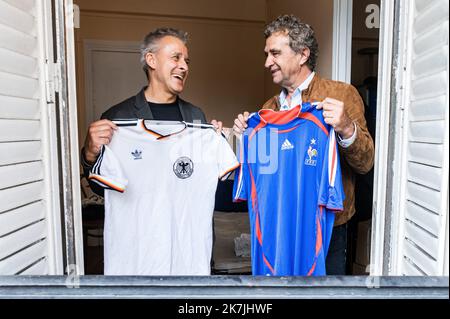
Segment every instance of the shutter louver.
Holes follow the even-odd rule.
[[[446,132],[448,126],[448,2],[444,0],[435,0],[431,1],[415,0],[412,7],[413,13],[413,23],[411,47],[409,52],[412,63],[409,83],[410,93],[406,100],[407,118],[405,125],[407,137],[406,154],[404,158],[406,167],[405,214],[400,222],[402,226],[400,259],[400,273],[404,275],[443,275],[445,230],[447,210],[446,200],[448,189],[448,171],[444,169],[448,164],[447,154],[448,142]]]
[[[44,100],[42,96],[43,52],[40,52],[44,39],[40,38],[38,30],[37,8],[37,0],[0,0],[0,275],[15,275],[22,274],[45,275],[49,274],[49,244],[48,205],[45,200],[48,187],[44,168],[48,159],[43,148],[49,134],[43,131],[42,121]]]

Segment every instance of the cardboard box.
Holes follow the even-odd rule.
[[[372,220],[370,219],[363,222],[358,222],[357,239],[356,250],[355,263],[360,265],[365,266],[370,264],[371,240],[371,228]]]

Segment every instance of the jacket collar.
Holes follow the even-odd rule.
[[[145,89],[148,87],[143,87],[140,91],[135,97],[135,108],[136,116],[137,118],[146,119],[150,119],[148,120],[154,119],[150,108],[145,97]]]
[[[318,73],[316,72],[313,78],[306,89],[302,91],[302,101],[307,102],[316,102],[314,101],[310,101],[311,95],[311,93],[321,80],[321,79]],[[263,105],[262,109],[271,109],[276,111],[280,111],[280,106],[279,95],[275,95],[270,99]]]
[[[311,81],[309,85],[302,93],[302,100],[306,102],[317,102],[315,101],[310,101],[311,97],[311,93],[314,89],[315,86],[319,83],[321,78],[320,77],[318,73],[315,73],[315,75]]]

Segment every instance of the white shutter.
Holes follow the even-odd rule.
[[[54,166],[49,146],[55,138],[55,134],[50,128],[54,120],[46,102],[45,90],[45,58],[48,52],[49,39],[46,35],[48,28],[44,25],[46,14],[48,17],[48,0],[0,0],[0,275],[29,274],[42,275],[59,273],[61,259],[59,255],[60,238],[56,237],[60,231],[59,212],[55,207],[55,186],[57,179],[51,171]]]
[[[399,73],[399,77],[404,77],[405,93],[403,97],[404,116],[402,129],[403,133],[400,161],[396,166],[401,172],[399,214],[398,228],[392,230],[397,233],[391,244],[397,246],[397,264],[392,274],[405,275],[443,275],[446,255],[446,229],[448,214],[448,183],[449,179],[448,140],[449,119],[448,114],[448,77],[449,73],[448,52],[448,36],[449,6],[447,0],[415,0],[408,6],[410,19],[405,19],[403,30],[408,38],[405,48],[405,62]]]

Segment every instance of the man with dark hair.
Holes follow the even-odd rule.
[[[100,152],[103,145],[107,145],[111,140],[114,132],[117,128],[111,119],[147,119],[181,121],[206,123],[206,118],[201,109],[181,99],[179,95],[183,90],[189,71],[189,59],[187,45],[188,36],[186,32],[171,28],[159,28],[146,35],[141,46],[141,63],[148,80],[148,86],[141,89],[139,93],[112,107],[102,114],[101,119],[90,124],[81,155],[81,161],[86,178],[87,177]],[[90,186],[97,194],[102,195],[104,191],[97,184],[90,182]],[[222,123],[214,120],[211,123],[221,129]]]
[[[348,84],[321,78],[315,72],[318,55],[318,44],[312,28],[292,15],[282,15],[267,25],[264,32],[266,43],[265,49],[266,57],[265,66],[271,73],[274,82],[282,87],[281,93],[267,101],[263,106],[264,109],[270,109],[278,111],[290,110],[304,102],[320,102],[317,108],[323,110],[324,121],[333,127],[336,133],[339,146],[340,159],[345,196],[344,211],[336,215],[334,227],[326,262],[327,275],[345,275],[346,261],[347,231],[347,223],[355,213],[354,182],[356,173],[362,174],[366,173],[372,168],[374,159],[374,145],[366,126],[363,103],[356,89]],[[249,112],[238,115],[234,123],[233,129],[236,134],[241,135],[247,126]]]

